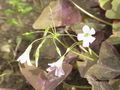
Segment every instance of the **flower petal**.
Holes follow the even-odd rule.
[[[64,72],[62,68],[63,67],[59,68],[57,68],[59,69],[55,71],[55,76],[61,77],[61,76],[66,74]]]
[[[77,37],[78,41],[80,41],[84,39],[84,34],[78,34]]]
[[[25,51],[17,60],[18,61],[21,63],[26,63],[26,61],[28,65],[31,66],[32,66],[32,63],[30,61],[30,53],[32,46],[33,45],[29,45]]]
[[[92,36],[89,36],[88,39],[88,40],[91,44],[96,38]]]
[[[52,67],[50,67],[45,70],[49,72],[50,72],[54,70],[56,68]]]
[[[62,66],[64,58],[64,56],[62,56],[59,60],[50,64],[47,65],[51,66],[45,70],[49,72],[50,72],[54,70],[55,70],[55,76],[62,77],[60,76],[64,75],[64,70],[63,72]]]
[[[23,54],[16,60],[19,62],[23,64],[24,63],[27,61],[24,57],[23,59]]]
[[[84,33],[89,33],[90,29],[89,26],[85,25],[84,25],[82,29]]]
[[[94,28],[91,28],[91,30],[89,32],[90,35],[94,35],[95,33],[95,32]]]
[[[49,66],[54,67],[55,65],[55,61],[54,63],[50,63],[48,64]]]
[[[83,41],[83,47],[89,47],[89,41]]]
[[[32,66],[32,64],[30,60],[31,59],[27,59],[27,65]]]

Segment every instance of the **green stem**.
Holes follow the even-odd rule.
[[[91,89],[93,87],[89,86],[83,86],[71,85],[67,83],[64,82],[64,86],[65,85],[72,87],[85,89]]]
[[[44,33],[46,31],[35,31],[31,32],[27,32],[22,34],[23,36],[26,35],[39,33]],[[59,36],[70,36],[67,34],[59,34]],[[48,31],[46,32],[52,35],[54,35],[52,32]],[[77,36],[75,35],[69,35],[75,37]]]
[[[68,31],[69,27],[70,26],[66,26],[65,31],[71,39],[75,42],[77,41],[72,37]]]
[[[40,33],[44,33],[46,31],[35,31],[31,32],[27,32],[22,34],[23,35],[33,34]],[[51,32],[48,31],[46,32],[51,34]]]
[[[46,39],[43,39],[43,40],[38,46],[35,53],[35,59],[36,67],[38,67],[38,62],[40,54],[40,50],[43,45],[46,41]],[[44,33],[43,36],[43,37],[47,37],[46,36],[48,32],[49,28],[47,28]]]
[[[0,77],[3,77],[12,73],[2,73],[4,74],[0,74]]]
[[[13,56],[14,54],[13,59],[14,61],[17,53],[17,51],[22,41],[22,40],[19,36],[18,39],[19,37],[19,42],[17,42],[17,44],[15,48],[15,50],[13,50]]]
[[[80,52],[73,51],[75,50],[70,50],[71,52],[79,56],[87,59],[93,61],[97,61],[95,60],[94,59],[84,55],[79,53]],[[56,39],[57,41],[66,48],[70,48],[64,44],[57,38]]]
[[[32,44],[43,39],[47,39],[52,38],[50,35],[49,36],[45,36],[45,37],[34,40],[31,44]]]
[[[93,15],[87,11],[85,10],[74,2],[75,1],[70,0],[78,9],[92,18],[93,18],[99,21],[108,25],[112,26],[112,23],[110,23],[97,17]]]

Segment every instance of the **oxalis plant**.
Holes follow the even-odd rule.
[[[57,86],[63,83],[63,88],[66,84],[69,88],[68,90],[72,90],[73,86],[75,88],[80,88],[96,90],[119,90],[120,63],[120,59],[119,54],[115,47],[111,44],[111,36],[109,40],[107,39],[110,35],[106,34],[105,31],[98,31],[93,27],[87,23],[82,23],[82,14],[80,14],[79,10],[100,22],[108,26],[112,26],[112,23],[108,22],[93,15],[82,8],[75,2],[70,0],[58,0],[54,1],[51,1],[49,5],[45,8],[39,17],[35,22],[32,27],[36,29],[40,29],[39,31],[29,32],[22,34],[25,35],[34,34],[38,33],[42,33],[42,37],[37,39],[32,42],[31,43],[23,53],[23,54],[18,57],[17,61],[19,62],[19,66],[22,73],[29,83],[37,90],[56,90]],[[92,86],[80,86],[72,85],[67,82],[66,81],[67,77],[69,77],[69,74],[75,74],[71,72],[73,68],[77,68],[80,73],[80,77],[85,78],[89,81],[87,82]],[[114,6],[114,0],[110,2],[107,0],[108,1],[104,2],[101,0],[99,0],[100,6],[103,7],[110,4],[111,2]],[[73,26],[78,25],[79,23],[80,25],[79,29]],[[36,43],[38,44],[36,48],[34,48],[34,47]],[[111,7],[108,8],[110,8],[115,9]],[[60,90],[64,90],[64,87],[63,89]]]

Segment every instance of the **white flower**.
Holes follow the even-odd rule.
[[[89,26],[86,25],[82,28],[83,32],[82,34],[79,34],[78,33],[77,38],[79,41],[83,40],[83,47],[89,47],[89,44],[93,42],[95,39],[95,37],[91,36],[95,34],[95,32],[94,28],[91,28],[90,30]]]
[[[32,66],[31,62],[30,61],[30,53],[32,46],[33,45],[29,45],[25,51],[17,60],[18,61],[23,64],[24,63],[28,62],[26,63],[30,66]]]
[[[62,57],[56,62],[49,64],[48,64],[50,67],[46,69],[48,72],[54,71],[55,69],[55,76],[61,77],[62,75],[66,75],[65,74],[62,68],[63,60],[64,60],[64,56]]]

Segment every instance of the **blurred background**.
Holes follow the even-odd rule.
[[[26,37],[22,37],[21,36],[21,35],[26,32],[34,31],[32,27],[32,25],[37,18],[40,14],[40,13],[43,9],[50,1],[51,0],[0,0],[0,90],[8,90],[6,89],[1,89],[4,88],[10,88],[18,90],[34,90],[28,83],[21,74],[17,63],[16,60],[16,54],[18,54],[17,56],[21,54],[21,52],[23,52],[28,44],[37,37],[34,35],[29,35]],[[22,38],[23,38],[23,40],[22,44],[20,44]],[[19,44],[21,48],[19,48],[18,50]]]

